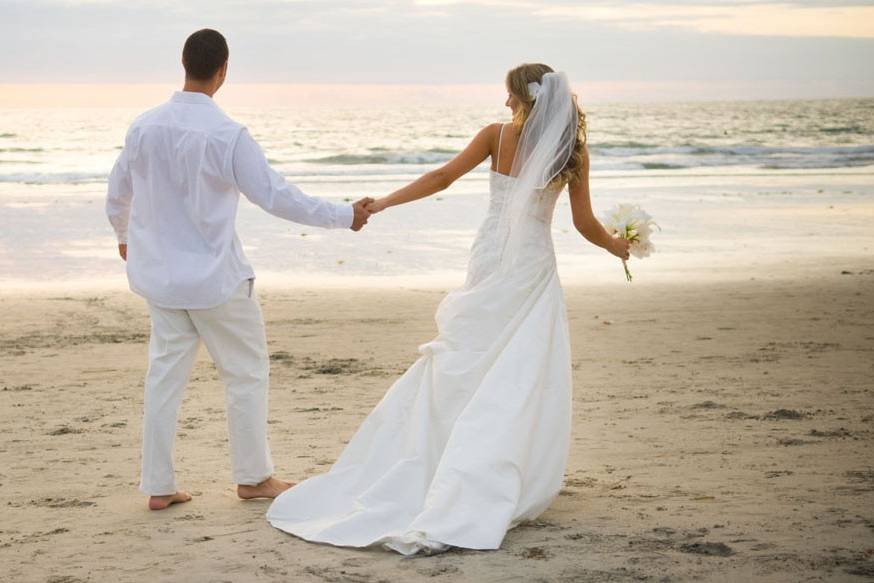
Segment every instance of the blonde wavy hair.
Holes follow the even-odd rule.
[[[516,130],[520,133],[531,112],[535,101],[528,92],[528,84],[532,82],[540,83],[546,73],[555,72],[552,68],[547,65],[539,63],[530,64],[526,63],[511,69],[506,75],[506,86],[511,95],[517,98],[521,105],[513,115],[513,124]],[[581,177],[586,161],[586,151],[587,135],[586,116],[578,102],[576,94],[573,94],[573,101],[578,113],[577,138],[571,155],[567,163],[560,173],[553,179],[552,184],[559,183],[563,185]]]

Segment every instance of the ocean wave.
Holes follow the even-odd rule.
[[[615,163],[628,169],[634,168],[650,170],[690,167],[699,168],[743,165],[748,166],[757,166],[764,169],[785,169],[857,167],[874,164],[874,145],[846,146],[774,146],[738,144],[734,145],[721,145],[679,144],[671,146],[651,146],[636,148],[620,148],[616,147],[600,150],[600,146],[592,146],[593,162],[611,160]]]
[[[653,144],[628,140],[629,141],[607,142],[599,143],[593,146],[599,149],[629,149],[652,148],[656,148],[660,146],[657,144]]]
[[[12,148],[0,148],[0,153],[13,153],[34,152],[42,152],[46,151],[42,148],[24,148],[14,147]]]
[[[667,170],[688,168],[688,166],[678,164],[662,163],[642,163],[641,165],[643,169],[648,170]]]
[[[819,133],[834,134],[863,134],[867,131],[863,126],[859,125],[853,125],[849,126],[840,126],[819,128]]]
[[[0,183],[48,184],[80,184],[106,182],[108,175],[107,173],[91,173],[69,172],[63,172],[61,173],[22,173],[0,174]]]
[[[746,167],[763,171],[835,169],[874,166],[874,144],[854,146],[773,146],[754,144],[711,145],[698,143],[676,143],[666,146],[633,148],[629,153],[618,155],[619,147],[612,148],[613,155],[603,155],[593,146],[592,167],[595,172],[618,172],[634,174],[711,170]],[[394,182],[414,179],[430,165],[443,163],[455,155],[456,150],[437,147],[415,151],[392,150],[372,148],[356,154],[338,154],[307,160],[282,158],[269,160],[289,181],[318,182]],[[33,155],[17,161],[14,155],[0,156],[0,183],[56,184],[84,184],[105,182],[109,166],[102,172],[95,172],[93,164],[85,171],[75,171],[75,166],[64,172],[52,172],[58,167]],[[623,146],[645,142],[625,141]],[[476,170],[486,172],[484,165]]]
[[[415,152],[394,152],[375,148],[367,154],[340,154],[303,160],[306,162],[318,164],[353,165],[386,164],[430,164],[448,161],[456,154],[457,150],[438,148]]]
[[[620,158],[643,155],[668,154],[694,154],[697,147],[689,145],[663,146],[634,142],[625,142],[621,143],[613,143],[605,145],[599,144],[590,144],[590,150],[592,154],[609,157]]]
[[[763,156],[786,155],[784,154],[813,156],[820,155],[847,156],[868,155],[874,156],[874,145],[852,146],[822,146],[816,147],[794,146],[765,146],[738,145],[734,146],[710,147],[696,147],[696,154],[709,154],[751,156]]]
[[[827,159],[815,161],[799,159],[790,159],[770,162],[759,166],[763,169],[771,170],[794,169],[834,169],[841,168],[860,167],[874,165],[874,158],[868,157],[851,157],[837,160],[829,160]]]
[[[720,146],[712,146],[688,143],[671,146],[661,146],[641,143],[636,146],[621,145],[617,143],[605,145],[597,144],[590,144],[593,153],[618,157],[658,154],[684,154],[701,156],[706,155],[747,156],[768,156],[785,154],[808,155],[816,155],[820,154],[853,156],[861,154],[874,155],[874,144],[855,146],[766,146],[741,144]]]

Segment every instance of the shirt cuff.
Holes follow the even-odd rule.
[[[346,228],[351,228],[354,220],[354,210],[352,205],[343,205],[338,210],[336,225],[337,227]]]

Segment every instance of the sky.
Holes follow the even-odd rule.
[[[227,37],[230,48],[228,94],[240,100],[280,100],[304,93],[316,101],[394,93],[435,97],[448,94],[484,99],[500,93],[504,72],[520,62],[544,62],[568,74],[580,94],[593,101],[799,98],[874,96],[874,3],[815,0],[704,2],[691,0],[590,2],[518,0],[153,0],[0,0],[0,105],[39,98],[48,100],[89,99],[89,90],[81,88],[47,95],[46,84],[85,84],[105,86],[104,99],[138,100],[128,85],[139,84],[146,96],[180,84],[180,53],[186,36],[201,27],[217,28]]]

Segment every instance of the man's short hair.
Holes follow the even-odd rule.
[[[187,78],[198,80],[210,80],[228,59],[229,51],[225,37],[220,33],[211,29],[202,29],[193,33],[187,38],[183,50],[182,59]]]

